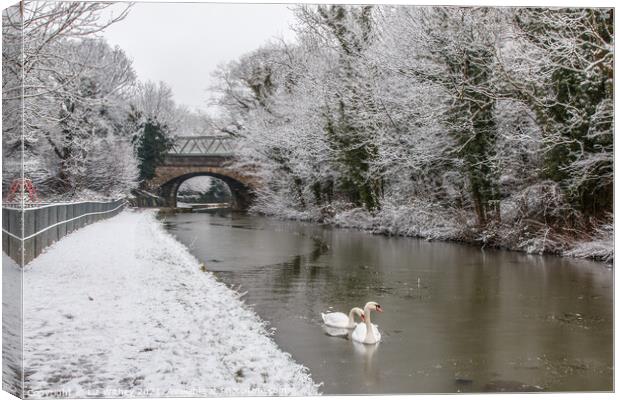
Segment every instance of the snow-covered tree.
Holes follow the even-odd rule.
[[[237,164],[263,181],[254,204],[254,211],[330,221],[340,224],[435,237],[476,241],[532,251],[562,251],[571,246],[571,239],[591,237],[601,222],[587,220],[589,215],[605,219],[611,208],[612,111],[613,35],[610,10],[562,9],[551,10],[466,7],[337,6],[303,6],[296,9],[296,42],[272,42],[218,69],[215,101],[223,113],[213,124],[220,130],[238,137]]]
[[[2,160],[2,186],[3,198],[7,194],[13,180],[22,178],[22,144],[21,135],[23,131],[23,99],[22,95],[23,71],[22,64],[18,62],[22,48],[23,31],[22,30],[23,18],[20,7],[16,5],[4,9],[2,13],[2,54],[3,58],[2,77]]]
[[[519,9],[514,16],[516,34],[524,43],[517,55],[522,66],[526,65],[531,73],[510,81],[519,94],[535,113],[537,121],[544,134],[545,157],[544,176],[560,184],[578,210],[589,215],[600,216],[609,210],[613,201],[613,70],[614,52],[613,9]]]
[[[21,71],[23,79],[19,86],[3,85],[4,101],[9,106],[5,111],[18,107],[23,118],[23,128],[10,123],[4,126],[3,138],[8,151],[24,152],[24,175],[33,181],[43,198],[82,196],[82,192],[98,196],[127,191],[135,182],[135,163],[126,159],[130,148],[130,134],[123,129],[127,90],[136,79],[130,61],[120,49],[111,47],[104,41],[95,37],[97,33],[125,17],[128,9],[104,15],[109,3],[60,2],[23,2],[17,12],[3,13],[4,30],[22,31],[26,39],[22,41],[17,35],[4,36],[3,61],[3,77]],[[94,159],[101,163],[96,169],[106,170],[124,161],[127,168],[120,180],[93,177]],[[116,152],[98,153],[111,147],[117,148]]]
[[[175,126],[178,120],[176,113],[177,106],[174,100],[172,90],[169,85],[162,81],[157,83],[148,81],[138,83],[134,86],[134,90],[131,101],[133,106],[137,109],[145,120],[156,120],[163,124],[170,126]]]
[[[138,126],[138,130],[132,139],[134,146],[136,155],[139,161],[139,179],[142,184],[146,181],[152,179],[155,175],[157,166],[161,165],[167,152],[171,149],[173,142],[170,135],[168,126],[157,119],[148,118]]]

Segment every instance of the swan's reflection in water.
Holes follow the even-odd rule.
[[[373,361],[375,354],[378,350],[380,343],[372,344],[364,344],[351,340],[357,364],[363,365],[364,383],[367,386],[373,386],[380,382],[380,376],[379,369]]]
[[[379,343],[373,344],[365,344],[352,340],[351,336],[354,329],[337,328],[323,325],[322,326],[323,331],[327,336],[340,338],[350,342],[355,361],[354,360],[354,365],[360,366],[363,373],[363,385],[372,387],[380,381],[380,376],[379,369],[373,361],[376,352],[378,351]]]
[[[352,330],[349,329],[332,327],[326,325],[322,325],[324,331],[326,335],[334,337],[341,337],[345,339],[350,339],[350,337]]]

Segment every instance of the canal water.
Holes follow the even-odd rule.
[[[613,390],[613,271],[604,264],[580,260],[548,256],[543,257],[498,250],[483,250],[467,245],[371,235],[363,232],[254,216],[199,213],[185,213],[162,217],[166,227],[225,284],[247,294],[244,298],[273,330],[275,342],[298,362],[308,367],[315,381],[324,383],[320,390],[327,394],[481,392],[488,391],[608,391]],[[343,337],[329,336],[323,328],[320,313],[331,310],[347,312],[352,306],[362,306],[370,300],[380,303],[385,312],[371,314],[384,339],[377,345],[362,345]]]

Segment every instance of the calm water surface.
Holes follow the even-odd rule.
[[[315,381],[324,383],[321,390],[327,394],[471,392],[532,390],[563,391],[609,391],[613,389],[613,271],[603,264],[566,258],[530,256],[515,252],[487,250],[451,243],[431,242],[410,238],[390,238],[361,232],[254,216],[195,213],[163,216],[165,226],[225,283],[247,293],[245,300],[275,331],[274,340],[297,361],[308,367]],[[322,326],[320,313],[329,310],[346,312],[353,306],[363,306],[369,299],[379,302],[386,312],[371,315],[383,335],[382,343],[372,346],[357,344],[345,338],[328,336]]]

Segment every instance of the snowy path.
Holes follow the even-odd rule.
[[[26,267],[24,278],[24,330],[26,389],[35,397],[41,397],[48,390],[69,397],[100,396],[147,396],[220,395],[314,395],[319,391],[304,367],[297,364],[268,337],[259,318],[229,289],[210,274],[200,271],[198,262],[184,247],[163,230],[151,211],[127,211],[114,218],[91,225],[63,239]]]

